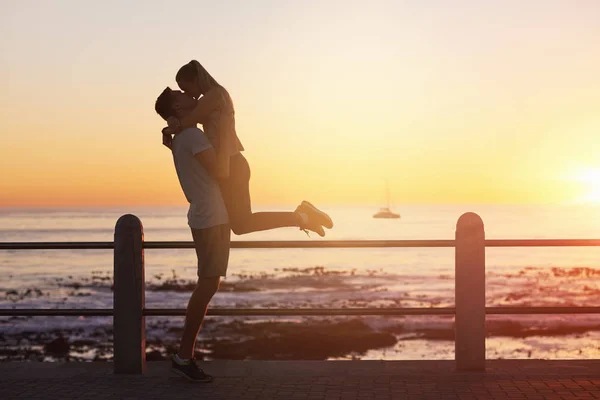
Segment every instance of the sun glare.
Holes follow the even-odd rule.
[[[576,175],[575,180],[582,183],[582,184],[586,185],[586,194],[581,197],[580,200],[581,202],[590,203],[600,203],[600,169],[596,168],[590,168],[582,171]]]

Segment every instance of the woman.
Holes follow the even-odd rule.
[[[252,212],[249,185],[251,173],[247,160],[241,153],[244,149],[236,133],[233,103],[228,93],[195,59],[180,68],[176,76],[176,80],[181,90],[197,99],[197,106],[189,115],[179,120],[174,116],[168,120],[169,129],[163,130],[163,143],[168,143],[171,134],[181,129],[201,123],[207,136],[217,151],[220,187],[228,212],[232,231],[238,235],[283,227],[299,227],[302,231],[311,230],[322,236],[326,235],[322,227],[330,229],[334,226],[331,218],[307,201],[303,201],[294,212]]]

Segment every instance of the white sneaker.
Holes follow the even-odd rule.
[[[322,226],[314,221],[307,213],[303,212],[299,212],[297,207],[296,213],[301,217],[303,222],[299,228],[304,231],[308,236],[308,230],[312,231],[316,233],[323,238],[325,236],[325,232]]]
[[[329,229],[333,228],[333,222],[331,218],[324,212],[320,210],[309,202],[307,201],[302,201],[302,203],[297,207],[296,212],[299,212],[308,214],[310,220],[314,221],[320,225],[324,226],[324,227]]]

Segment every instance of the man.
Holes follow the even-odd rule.
[[[230,246],[230,230],[227,211],[216,180],[217,172],[217,160],[215,151],[208,139],[200,129],[192,126],[176,134],[171,143],[173,158],[178,178],[186,198],[190,205],[188,213],[188,224],[191,229],[198,260],[198,280],[187,307],[184,329],[178,352],[172,355],[172,371],[194,382],[211,382],[213,378],[196,365],[193,357],[196,339],[205,316],[208,305],[219,286],[221,276],[226,276]],[[183,117],[196,106],[196,100],[179,91],[174,91],[167,87],[158,98],[155,105],[156,112],[165,120],[172,116]]]
[[[209,303],[218,289],[221,276],[226,276],[228,264],[230,244],[230,228],[228,212],[221,193],[218,181],[218,165],[216,152],[204,132],[195,126],[181,130],[171,139],[170,135],[163,136],[163,143],[172,150],[175,167],[182,188],[190,207],[188,213],[188,224],[191,229],[198,260],[198,280],[188,304],[183,334],[178,352],[172,356],[172,371],[192,381],[203,382],[212,382],[212,377],[202,371],[195,363],[193,357],[196,339],[204,318]],[[171,117],[181,118],[187,116],[197,105],[197,101],[192,97],[180,91],[174,91],[167,87],[156,100],[155,111],[165,120]],[[320,214],[300,207],[292,214],[300,227],[317,232],[324,236],[323,228],[319,222]]]

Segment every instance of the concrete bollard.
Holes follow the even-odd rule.
[[[455,326],[455,355],[456,367],[458,371],[485,371],[485,254],[485,237],[483,221],[476,213],[465,213],[457,221],[455,249],[455,305],[456,309]]]
[[[113,320],[114,342],[114,373],[135,374],[142,374],[145,370],[145,319],[143,312],[145,305],[145,279],[144,268],[143,227],[141,221],[134,215],[128,214],[120,217],[116,224],[114,239],[114,315]]]

